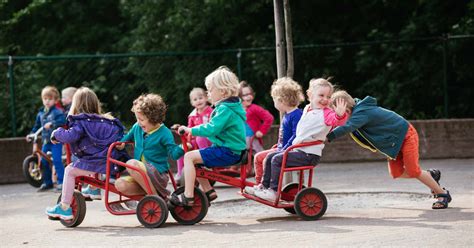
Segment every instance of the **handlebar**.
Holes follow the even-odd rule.
[[[30,141],[33,141],[31,140],[36,141],[38,137],[41,133],[43,129],[43,127],[40,127],[35,133],[27,135],[28,141],[32,142]]]

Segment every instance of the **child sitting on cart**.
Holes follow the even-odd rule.
[[[191,128],[184,126],[179,127],[178,131],[190,133],[194,136],[201,136],[208,137],[213,145],[204,149],[194,150],[186,153],[184,157],[184,167],[185,189],[184,193],[170,198],[173,204],[181,206],[192,206],[194,203],[194,188],[196,176],[195,164],[203,164],[207,167],[216,167],[229,166],[235,164],[241,160],[242,151],[246,149],[245,130],[245,126],[246,114],[243,108],[239,96],[239,81],[237,77],[231,70],[224,66],[221,66],[206,77],[205,84],[212,104],[214,104],[215,108],[208,123]],[[207,179],[197,178],[210,202],[218,196]]]
[[[292,143],[292,145],[319,140],[324,141],[327,135],[333,127],[341,125],[345,123],[347,117],[346,110],[347,105],[351,105],[351,103],[347,103],[342,99],[338,100],[334,110],[330,108],[330,98],[333,92],[333,85],[326,79],[318,78],[320,79],[311,79],[308,91],[308,96],[311,102],[305,108],[296,129],[296,136]],[[278,151],[273,153],[268,154],[265,160],[265,168],[262,185],[264,189],[255,190],[255,196],[270,201],[276,200],[279,180],[284,151]],[[288,152],[286,163],[286,167],[294,167],[308,165],[318,165],[324,144],[300,147]]]
[[[283,77],[274,82],[271,88],[271,95],[276,109],[283,114],[279,132],[279,139],[276,148],[260,151],[254,157],[254,166],[256,185],[254,186],[246,186],[244,190],[249,194],[254,194],[254,191],[264,188],[262,184],[263,166],[264,160],[269,153],[285,150],[287,147],[291,146],[296,134],[296,128],[302,114],[302,110],[298,106],[304,99],[302,88],[299,84],[292,79],[287,77]]]
[[[154,94],[146,94],[139,97],[133,101],[133,106],[131,110],[135,115],[137,121],[126,135],[120,140],[123,142],[134,141],[134,158],[126,162],[145,172],[149,184],[153,194],[161,196],[164,200],[168,200],[169,192],[166,188],[169,180],[168,171],[170,167],[168,160],[168,156],[175,160],[179,159],[184,153],[183,149],[175,143],[172,132],[163,123],[166,113],[167,107],[161,96]],[[123,175],[115,181],[115,187],[122,193],[126,195],[141,195],[146,194],[146,183],[141,175],[138,171],[126,168],[129,175]],[[123,149],[126,144],[121,144],[116,148]]]
[[[68,117],[68,129],[60,128],[56,129],[51,135],[51,142],[56,143],[60,142],[70,144],[72,152],[78,159],[65,168],[64,180],[62,189],[61,202],[55,206],[47,209],[46,214],[51,217],[66,220],[70,220],[74,218],[70,205],[72,201],[73,195],[75,188],[75,178],[81,176],[86,176],[96,173],[106,174],[106,164],[108,148],[110,144],[120,139],[124,133],[124,128],[118,119],[114,118],[109,114],[102,114],[99,99],[93,91],[86,87],[82,87],[74,94],[70,111]],[[116,151],[111,155],[117,159],[121,156],[120,152]]]

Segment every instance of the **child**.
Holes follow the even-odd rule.
[[[62,187],[64,172],[64,166],[62,163],[62,144],[53,144],[50,140],[52,131],[56,128],[64,125],[66,121],[64,113],[60,110],[56,108],[56,103],[59,99],[59,92],[56,87],[48,86],[42,89],[41,96],[44,107],[40,109],[39,113],[37,114],[35,124],[30,133],[36,132],[39,128],[43,127],[42,134],[42,151],[45,153],[51,150],[52,154],[52,158],[57,177],[57,183],[56,190],[60,191]],[[48,190],[53,188],[52,172],[47,161],[42,157],[41,164],[43,182],[38,191],[39,192]]]
[[[189,95],[191,104],[195,109],[189,114],[188,119],[188,127],[191,128],[199,125],[208,123],[212,110],[211,106],[208,105],[208,98],[206,93],[204,89],[200,88],[193,88]],[[203,137],[197,137],[189,135],[188,137],[188,141],[191,145],[193,149],[202,149],[211,146],[211,142],[207,138]],[[183,157],[177,161],[177,175],[175,179],[178,183],[182,175],[182,170],[184,166]]]
[[[61,93],[62,97],[61,98],[62,106],[63,104],[65,114],[67,115],[70,109],[72,101],[73,96],[77,90],[77,88],[73,87],[68,87],[64,89],[63,89]]]
[[[135,115],[137,121],[125,137],[121,138],[121,142],[134,141],[135,145],[134,150],[134,158],[126,162],[136,167],[145,172],[149,184],[154,195],[160,195],[164,200],[168,200],[169,193],[166,188],[169,180],[168,171],[169,169],[168,156],[177,161],[185,152],[175,143],[172,132],[163,124],[165,118],[167,107],[161,96],[154,94],[146,94],[139,97],[133,101],[133,106],[131,110]],[[116,180],[115,185],[118,190],[127,195],[137,195],[146,194],[146,184],[142,176],[138,171],[127,168],[128,176],[123,176]],[[117,148],[123,149],[125,144]]]
[[[271,88],[271,95],[276,109],[284,115],[280,126],[278,143],[276,148],[262,151],[258,153],[254,156],[254,165],[256,185],[252,187],[249,186],[245,187],[245,192],[249,194],[254,194],[254,191],[264,187],[261,183],[263,172],[263,165],[265,157],[270,153],[284,150],[291,145],[296,133],[296,128],[302,114],[302,110],[297,107],[304,99],[302,88],[299,84],[290,78],[285,77],[279,79],[274,82]]]
[[[344,124],[346,117],[346,102],[342,100],[338,100],[335,110],[329,108],[330,98],[333,92],[333,86],[327,79],[311,79],[308,94],[311,102],[304,109],[296,130],[296,136],[292,143],[292,145],[319,140],[324,141],[326,136],[333,127]],[[280,151],[268,154],[265,163],[265,169],[263,182],[262,182],[264,189],[260,190],[255,190],[255,195],[260,198],[270,201],[276,200],[279,180],[284,151]],[[287,167],[293,167],[305,165],[317,165],[321,155],[324,144],[315,145],[296,148],[288,153],[286,164]]]
[[[433,209],[443,209],[448,207],[448,204],[452,199],[449,192],[439,186],[439,181],[441,174],[439,170],[434,169],[426,171],[421,170],[419,163],[419,152],[418,135],[415,128],[406,120],[396,113],[378,106],[375,98],[367,96],[362,100],[356,99],[356,104],[351,110],[350,118],[345,125],[337,128],[328,134],[328,142],[346,134],[350,133],[353,139],[362,146],[374,152],[378,151],[383,154],[388,158],[388,166],[389,172],[393,178],[415,178],[430,188],[434,193],[434,197],[438,199],[432,206]],[[334,93],[332,100],[334,102],[341,98],[352,99],[352,97],[344,91]]]
[[[239,95],[242,100],[242,105],[246,112],[246,119],[247,117],[246,126],[246,138],[247,148],[250,147],[250,141],[252,136],[254,136],[258,139],[254,139],[252,143],[252,147],[255,152],[259,152],[265,149],[263,147],[263,142],[262,138],[270,129],[274,119],[270,112],[258,105],[252,103],[254,98],[255,93],[250,85],[245,81],[240,82],[240,90]]]
[[[55,206],[47,209],[46,214],[51,217],[69,220],[74,218],[70,205],[72,201],[75,185],[75,179],[79,176],[86,176],[95,173],[106,173],[106,163],[108,148],[110,144],[118,140],[123,136],[124,128],[118,119],[116,119],[109,114],[103,114],[100,106],[100,102],[95,93],[87,87],[82,87],[74,94],[71,108],[68,117],[68,130],[61,127],[54,131],[51,138],[54,143],[60,142],[70,144],[72,152],[78,159],[70,165],[66,167],[65,172],[64,186],[62,190],[61,202]],[[120,153],[114,150],[113,157],[118,158]]]
[[[185,189],[184,193],[177,196],[173,194],[172,203],[176,205],[192,206],[194,203],[194,188],[196,176],[195,164],[202,163],[208,167],[217,167],[233,165],[241,160],[242,151],[246,149],[245,136],[245,112],[238,97],[239,89],[239,82],[237,76],[225,66],[221,66],[206,77],[205,84],[212,103],[214,104],[215,108],[211,115],[209,123],[190,128],[183,126],[179,127],[179,131],[184,131],[194,136],[201,136],[208,137],[214,146],[198,150],[194,150],[186,153],[184,157],[184,165]],[[199,182],[210,201],[216,199],[217,195],[207,179],[198,178]]]

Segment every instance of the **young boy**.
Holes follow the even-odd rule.
[[[62,163],[62,143],[54,144],[50,141],[51,134],[54,129],[58,127],[63,126],[66,122],[65,116],[63,112],[55,107],[56,102],[59,100],[59,92],[56,87],[51,86],[47,86],[42,89],[41,96],[44,107],[40,109],[36,117],[36,120],[30,134],[35,132],[42,127],[42,151],[45,153],[51,150],[53,163],[57,176],[57,186],[56,190],[60,192],[62,187],[64,172],[64,167]],[[52,173],[47,161],[43,158],[41,161],[43,183],[38,190],[38,192],[45,191],[53,188]]]
[[[414,127],[406,120],[396,113],[378,106],[375,98],[367,96],[362,100],[356,99],[356,105],[351,109],[352,114],[346,124],[335,129],[327,135],[327,139],[331,141],[339,137],[349,133],[356,142],[362,146],[374,152],[378,151],[383,154],[388,158],[388,166],[389,172],[393,178],[415,178],[430,188],[434,193],[434,197],[438,199],[432,206],[433,209],[442,209],[447,208],[451,198],[449,191],[445,190],[439,186],[439,181],[441,174],[439,170],[434,169],[426,171],[421,170],[419,163],[419,152],[418,135]],[[340,91],[333,94],[332,101],[333,102],[340,98],[347,99],[353,99],[346,91]]]
[[[346,121],[346,109],[347,103],[344,101],[338,101],[334,109],[329,108],[330,104],[330,98],[333,92],[333,85],[326,79],[311,79],[309,90],[310,103],[304,109],[300,120],[297,125],[295,137],[292,143],[293,145],[297,144],[306,143],[319,140],[324,141],[326,136],[333,127],[341,125]],[[262,185],[263,185],[263,190],[255,190],[255,196],[268,201],[275,201],[277,197],[277,192],[284,153],[286,151],[280,151],[268,154],[265,160],[265,168]],[[318,165],[325,144],[319,144],[317,145],[303,146],[292,150],[288,152],[286,163],[286,167],[296,167],[306,165]]]
[[[196,174],[194,164],[201,163],[208,167],[219,167],[232,165],[240,161],[241,157],[242,151],[246,149],[245,130],[245,126],[246,114],[243,108],[239,96],[239,82],[237,76],[225,66],[221,66],[206,77],[205,83],[211,103],[215,105],[215,108],[208,123],[190,128],[183,126],[179,127],[179,131],[184,131],[194,136],[200,136],[207,137],[213,145],[204,149],[194,150],[186,153],[184,157],[184,165],[185,189],[184,193],[177,196],[172,196],[171,200],[174,205],[191,206],[194,204],[194,189]],[[210,202],[218,196],[207,179],[197,178]]]
[[[249,194],[254,194],[256,190],[259,190],[263,188],[262,182],[264,158],[270,153],[284,150],[291,145],[295,137],[297,125],[302,115],[302,110],[298,108],[299,104],[304,101],[304,97],[302,87],[292,79],[287,77],[283,77],[274,82],[271,88],[271,95],[273,99],[274,106],[279,112],[283,113],[283,117],[279,132],[279,137],[277,147],[259,152],[254,157],[254,166],[256,185],[252,187],[250,186],[245,187],[245,192]]]
[[[72,101],[74,95],[77,90],[77,88],[73,87],[67,87],[61,91],[61,101],[64,108],[64,111],[67,116],[68,114],[68,113],[70,109]]]
[[[121,142],[134,141],[135,145],[134,149],[134,159],[127,161],[127,164],[133,165],[146,173],[153,195],[159,194],[163,199],[167,200],[169,196],[169,192],[166,188],[169,180],[168,171],[169,169],[168,156],[175,160],[179,159],[185,152],[175,143],[172,133],[163,123],[167,109],[166,105],[160,96],[156,94],[147,94],[141,96],[134,100],[132,110],[135,114],[137,121],[133,126],[127,135],[122,138]],[[130,176],[123,176],[116,180],[115,185],[118,190],[127,195],[134,195],[146,193],[146,184],[143,178],[139,172],[135,170],[127,169]],[[123,149],[125,145],[123,144],[119,149]]]

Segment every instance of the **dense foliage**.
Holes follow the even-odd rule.
[[[224,1],[220,0],[130,1],[97,0],[89,1],[16,0],[12,1],[0,1],[0,56],[18,56],[137,53],[138,56],[82,58],[65,57],[42,60],[38,58],[14,60],[14,76],[17,125],[20,135],[27,134],[32,124],[34,115],[41,105],[39,93],[44,85],[55,84],[60,88],[85,85],[93,88],[104,103],[104,107],[129,124],[135,121],[129,110],[133,99],[146,91],[162,94],[169,106],[166,124],[186,122],[186,117],[191,109],[187,94],[192,87],[203,86],[204,77],[219,65],[225,64],[237,72],[237,52],[225,49],[274,47],[273,0]],[[456,39],[442,39],[449,35],[474,35],[474,5],[472,1],[413,0],[393,1],[370,0],[366,1],[294,1],[291,4],[295,50],[295,77],[305,88],[312,77],[333,76],[336,83],[356,97],[372,95],[378,98],[380,104],[412,119],[445,117],[445,98],[450,118],[474,117],[474,102],[470,98],[474,93],[474,38]],[[270,49],[244,50],[241,55],[241,78],[253,85],[257,93],[256,103],[261,104],[275,113],[268,89],[276,76],[274,51]],[[0,113],[0,137],[11,137],[9,79],[4,77],[0,90],[2,109]],[[2,57],[0,64],[0,75],[7,75],[7,57]],[[149,54],[145,53],[166,51],[170,53]]]

